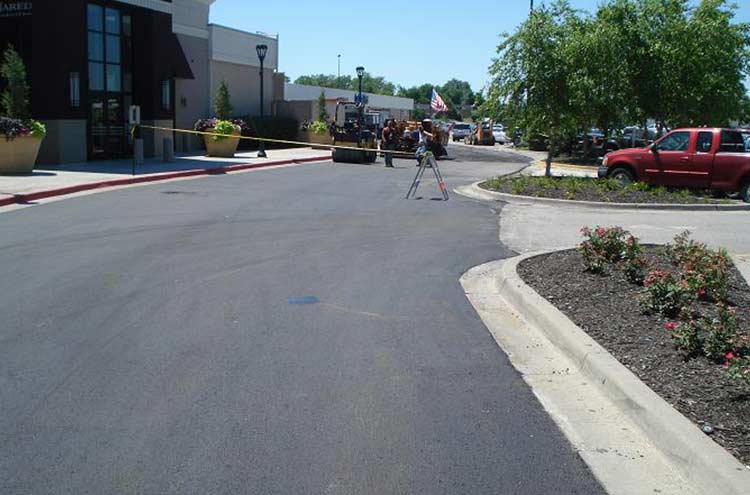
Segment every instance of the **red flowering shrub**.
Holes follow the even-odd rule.
[[[686,231],[675,237],[674,243],[665,246],[665,254],[675,266],[683,272],[685,279],[698,298],[705,300],[722,301],[726,299],[728,288],[728,281],[731,264],[726,250],[712,250],[705,245],[690,239],[690,232]]]
[[[702,353],[703,345],[703,336],[698,326],[694,320],[677,323],[671,322],[666,324],[665,328],[670,334],[675,341],[676,346],[680,349],[684,351],[689,355],[697,355]]]
[[[728,375],[732,378],[743,381],[750,385],[750,356],[737,356],[732,352],[726,354],[725,368]]]
[[[674,273],[663,271],[652,271],[646,277],[643,283],[645,289],[640,301],[643,308],[649,311],[671,317],[678,316],[683,308],[689,307],[695,299],[694,291],[690,288],[687,282]]]
[[[594,229],[583,227],[580,232],[585,238],[578,249],[584,260],[585,269],[593,273],[604,274],[610,265],[622,263],[626,273],[631,280],[637,281],[641,278],[646,265],[641,256],[642,248],[638,240],[628,232],[619,227],[612,227],[606,228],[598,226]]]

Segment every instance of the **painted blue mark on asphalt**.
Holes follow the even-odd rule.
[[[306,297],[294,298],[288,299],[288,303],[292,305],[309,305],[316,304],[320,301],[316,297],[312,296],[304,296]]]

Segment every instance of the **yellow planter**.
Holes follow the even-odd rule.
[[[327,149],[332,143],[332,139],[329,133],[327,132],[324,134],[316,134],[311,131],[304,131],[300,130],[298,140],[302,142],[322,145],[324,146],[312,146],[316,149]]]
[[[0,175],[28,175],[33,173],[34,167],[39,151],[42,140],[42,138],[27,136],[18,137],[8,140],[4,135],[0,135]]]
[[[219,138],[218,140],[213,136],[204,135],[203,137],[207,152],[207,156],[214,157],[230,158],[234,156],[238,147],[240,139],[238,138]],[[232,135],[241,136],[241,129],[239,126],[235,126],[235,130]],[[212,128],[205,131],[210,133],[217,132]]]

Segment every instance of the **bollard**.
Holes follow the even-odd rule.
[[[163,145],[162,149],[163,159],[164,162],[174,162],[174,149],[171,138],[163,138]]]
[[[143,165],[144,161],[144,141],[140,138],[136,138],[133,142],[133,152],[132,171],[132,175],[135,176],[136,172],[136,165]]]

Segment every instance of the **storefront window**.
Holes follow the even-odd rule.
[[[162,105],[162,109],[167,110],[171,110],[172,95],[171,86],[171,80],[163,80],[161,83]]]
[[[118,10],[107,8],[106,11],[106,33],[113,34],[120,35],[120,14]]]
[[[106,40],[106,54],[108,63],[120,63],[121,54],[120,45],[120,36],[107,35]]]
[[[87,9],[88,17],[88,29],[90,30],[103,31],[104,19],[103,9],[101,6],[89,4]]]
[[[107,91],[112,92],[121,92],[121,70],[120,65],[114,64],[107,64],[106,69]]]
[[[89,60],[96,61],[104,61],[104,39],[101,33],[89,31],[88,36],[88,52]]]
[[[101,63],[91,62],[89,64],[89,86],[90,90],[95,91],[104,91],[104,64]]]

